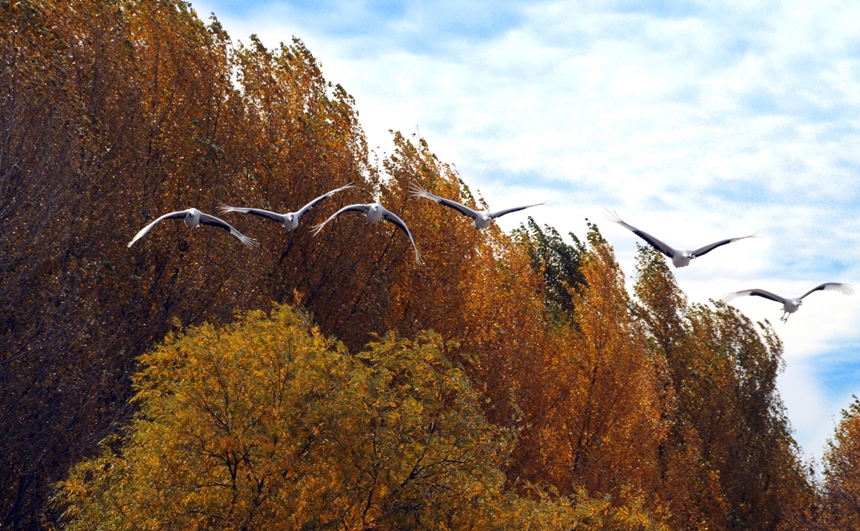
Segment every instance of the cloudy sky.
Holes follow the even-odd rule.
[[[388,129],[423,135],[439,158],[456,166],[467,183],[496,208],[551,199],[553,206],[530,211],[537,222],[583,236],[586,218],[598,221],[629,277],[632,273],[637,237],[602,218],[604,208],[614,208],[624,220],[678,247],[694,248],[721,238],[758,232],[759,237],[726,246],[675,272],[691,302],[702,302],[739,289],[760,288],[793,297],[824,281],[860,283],[860,4],[848,2],[556,2],[507,0],[419,2],[274,0],[247,1],[207,0],[191,2],[202,19],[214,12],[236,42],[256,33],[269,48],[299,36],[323,65],[324,74],[354,96],[371,146],[381,154],[393,150]],[[807,457],[820,457],[841,411],[860,390],[860,293],[850,298],[834,292],[817,292],[783,325],[779,304],[755,297],[732,302],[753,320],[771,319],[784,342],[786,368],[778,383],[797,439]],[[516,227],[526,216],[517,213],[501,220],[504,229]]]

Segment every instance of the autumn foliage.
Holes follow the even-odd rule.
[[[326,81],[318,62],[299,39],[270,51],[252,36],[245,45],[232,41],[215,19],[205,25],[187,3],[174,0],[0,2],[0,468],[0,528],[242,528],[631,529],[813,529],[829,510],[842,522],[854,522],[841,493],[850,492],[850,452],[859,435],[848,416],[828,456],[828,480],[820,490],[801,461],[775,387],[783,347],[769,324],[755,324],[724,304],[689,305],[662,257],[642,248],[631,296],[611,248],[594,224],[570,245],[552,228],[530,221],[510,235],[493,225],[481,232],[455,211],[408,196],[410,184],[479,208],[483,203],[452,166],[437,159],[424,139],[393,134],[393,153],[380,159],[368,150],[354,101],[344,88]],[[287,212],[348,181],[357,187],[335,195],[307,214],[295,232],[254,216],[226,214],[227,221],[262,243],[260,250],[248,250],[223,231],[166,220],[129,250],[125,245],[139,229],[163,213],[193,207],[214,214],[221,203]],[[426,264],[416,263],[409,241],[389,224],[370,225],[362,215],[343,215],[315,237],[309,229],[342,205],[376,199],[408,223]]]
[[[425,334],[413,343],[390,335],[368,344],[367,350],[350,356],[345,347],[322,336],[306,318],[285,305],[268,316],[254,311],[224,330],[207,325],[168,337],[165,344],[141,358],[142,370],[136,378],[134,400],[141,408],[121,442],[105,440],[101,457],[77,465],[60,491],[70,529],[273,529],[341,528],[346,529],[522,529],[539,517],[542,529],[570,529],[600,524],[620,529],[657,529],[661,528],[639,509],[620,511],[601,500],[529,499],[505,491],[504,463],[513,439],[511,432],[487,422],[480,411],[479,398],[462,369],[453,366],[444,354],[446,347],[438,336]]]
[[[841,420],[835,431],[834,437],[828,443],[824,458],[824,477],[823,492],[824,496],[823,513],[826,524],[829,529],[844,531],[860,528],[860,400],[855,396],[853,402],[847,410],[843,410]]]

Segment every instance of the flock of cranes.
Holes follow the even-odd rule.
[[[755,234],[739,237],[724,239],[699,248],[694,250],[676,250],[655,237],[626,223],[613,212],[607,212],[607,219],[621,225],[631,231],[661,253],[672,259],[673,265],[677,268],[688,266],[691,260],[707,253],[721,246],[744,239],[755,237]],[[728,302],[738,297],[745,296],[759,296],[782,304],[784,313],[780,320],[787,323],[789,315],[797,311],[802,304],[802,299],[814,292],[823,290],[832,291],[838,291],[846,295],[853,294],[853,289],[850,285],[832,282],[819,284],[797,298],[786,298],[762,289],[750,289],[728,293],[722,297],[723,301]]]
[[[691,260],[704,255],[717,248],[743,239],[752,238],[755,234],[721,240],[693,250],[681,250],[673,248],[659,239],[625,222],[614,212],[607,211],[607,219],[620,225],[634,233],[655,249],[670,258],[676,268],[688,266]],[[195,228],[201,225],[214,226],[228,231],[248,247],[255,247],[259,245],[256,240],[244,235],[222,219],[202,212],[195,208],[164,214],[141,229],[128,244],[128,248],[144,236],[158,223],[167,219],[183,219],[188,227]],[[787,323],[789,315],[797,311],[802,304],[804,298],[817,291],[837,291],[849,296],[854,290],[849,284],[828,282],[814,287],[799,297],[786,298],[762,289],[751,289],[728,293],[722,299],[727,302],[740,296],[758,296],[783,304],[783,315],[780,320]],[[353,204],[342,208],[313,228],[313,235],[318,234],[326,224],[346,212],[362,212],[372,224],[383,220],[387,221],[406,234],[412,244],[417,262],[422,265],[423,260],[407,225],[396,215],[375,201],[367,204]],[[510,213],[546,204],[546,202],[510,208],[494,212],[474,210],[460,203],[433,194],[422,188],[413,185],[410,189],[411,195],[436,202],[474,220],[475,227],[479,230],[487,227],[493,220]],[[282,224],[287,232],[297,229],[301,217],[321,202],[339,192],[355,187],[351,183],[330,191],[312,200],[298,211],[281,214],[262,209],[227,206],[218,208],[222,214],[235,212],[259,216]]]

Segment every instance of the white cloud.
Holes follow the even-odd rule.
[[[806,457],[820,457],[821,450],[816,451],[811,449],[824,449],[827,439],[831,437],[835,426],[834,417],[834,406],[838,409],[841,404],[832,404],[822,392],[822,383],[815,375],[807,364],[799,363],[793,363],[778,377],[778,388],[783,389],[791,389],[792,393],[782,393],[783,400],[796,432],[808,434],[805,441],[800,441]]]

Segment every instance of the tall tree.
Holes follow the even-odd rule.
[[[237,184],[254,193],[255,183],[241,180],[263,143],[251,92],[246,95],[233,85],[232,74],[247,65],[216,21],[205,27],[185,2],[146,0],[131,2],[49,2],[37,0],[0,4],[0,42],[2,59],[0,111],[0,298],[0,448],[0,470],[0,521],[5,528],[34,526],[50,484],[129,414],[130,375],[135,358],[166,333],[174,316],[184,323],[231,320],[236,308],[264,307],[303,288],[291,269],[272,268],[285,253],[301,264],[301,256],[348,271],[349,262],[319,260],[321,249],[292,254],[279,247],[275,256],[244,251],[218,231],[201,229],[189,233],[182,224],[164,224],[129,251],[125,244],[138,229],[163,213],[195,206],[209,212],[234,197]],[[291,206],[357,177],[366,165],[363,139],[350,98],[342,89],[329,89],[309,52],[298,41],[274,54],[256,48],[249,53],[271,66],[279,82],[290,86],[292,107],[279,108],[290,118],[281,127],[281,138],[292,148],[286,156],[290,167],[317,166],[320,178],[295,179],[304,184],[277,198],[280,205]],[[333,249],[361,249],[354,241],[335,239]],[[347,273],[327,278],[351,278]]]
[[[673,425],[662,450],[664,471],[670,508],[676,516],[676,525],[724,529],[798,529],[810,524],[804,509],[815,504],[815,499],[807,469],[802,466],[776,386],[776,378],[782,366],[782,345],[769,323],[755,325],[733,308],[720,303],[713,307],[697,304],[688,307],[664,259],[651,249],[640,249],[636,293],[640,302],[639,313],[647,325],[655,352],[665,355],[671,388],[667,388],[666,417]],[[685,470],[686,477],[677,474]]]
[[[586,287],[581,293],[572,293],[576,328],[570,332],[572,340],[561,352],[557,352],[556,377],[563,375],[556,406],[547,410],[552,419],[541,434],[545,438],[546,472],[556,485],[582,484],[590,491],[620,494],[627,488],[644,492],[654,492],[657,471],[656,450],[666,428],[660,418],[659,388],[655,364],[640,325],[629,312],[630,301],[624,286],[624,275],[617,263],[611,248],[594,225],[590,225],[587,252],[583,254],[581,270]]]
[[[686,324],[687,302],[663,256],[648,246],[639,247],[636,270],[637,279],[634,289],[637,301],[634,311],[647,330],[650,345],[656,360],[661,360],[663,369],[659,373],[662,403],[661,417],[668,427],[666,438],[659,443],[658,456],[662,484],[660,489],[662,498],[668,506],[673,527],[679,529],[702,529],[719,528],[727,519],[728,508],[716,473],[708,466],[702,455],[702,443],[695,420],[689,413],[686,397],[679,396],[679,392],[695,372],[697,360],[691,359],[692,351],[683,347],[688,344]]]
[[[824,474],[823,493],[825,526],[829,529],[843,531],[860,529],[860,400],[855,396],[847,410],[842,411],[841,419],[832,439],[828,441],[824,457]]]
[[[514,231],[514,236],[525,248],[530,258],[532,267],[536,274],[543,276],[541,292],[548,310],[555,321],[573,322],[574,309],[573,304],[572,291],[581,292],[587,284],[581,271],[581,258],[585,251],[585,247],[572,231],[569,235],[573,241],[572,245],[564,242],[557,230],[547,225],[543,229],[529,216],[527,223]]]

